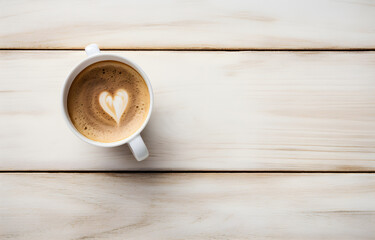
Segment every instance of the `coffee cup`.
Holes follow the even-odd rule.
[[[114,147],[126,144],[128,145],[135,158],[139,161],[146,159],[149,155],[148,150],[140,134],[149,121],[153,106],[153,92],[149,79],[143,70],[134,62],[126,58],[117,55],[101,53],[99,47],[95,44],[86,46],[85,50],[88,57],[76,66],[70,73],[65,81],[62,91],[62,112],[68,126],[77,137],[90,144],[101,147]]]

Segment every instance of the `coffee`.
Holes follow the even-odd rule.
[[[115,142],[127,138],[136,132],[142,125],[146,119],[149,112],[150,104],[150,96],[147,85],[141,75],[131,67],[123,63],[115,61],[102,61],[93,64],[85,68],[74,80],[69,90],[67,101],[68,112],[71,120],[76,129],[83,135],[92,140],[102,142]]]

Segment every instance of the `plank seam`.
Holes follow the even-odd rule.
[[[304,174],[306,173],[325,174],[371,174],[375,173],[375,171],[260,171],[228,170],[178,170],[174,171],[170,170],[149,170],[151,171],[143,170],[138,171],[134,170],[76,170],[0,170],[0,174],[5,173],[128,173],[132,174],[141,173],[235,173],[244,173],[255,174],[259,173],[276,174],[284,173],[287,174]]]

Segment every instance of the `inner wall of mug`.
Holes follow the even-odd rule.
[[[129,60],[125,58],[113,55],[107,54],[99,54],[94,56],[90,57],[83,61],[77,66],[72,70],[67,79],[63,88],[63,97],[62,101],[63,105],[63,110],[65,118],[68,123],[68,125],[75,134],[84,141],[85,141],[94,145],[105,147],[113,147],[118,146],[124,144],[128,142],[138,135],[144,129],[148,122],[152,111],[153,105],[153,92],[149,80],[147,76],[139,66],[133,63]],[[84,70],[87,67],[97,62],[101,62],[102,61],[116,61],[121,62],[131,67],[135,70],[141,75],[147,86],[149,93],[150,99],[150,103],[149,110],[147,116],[142,125],[137,131],[130,136],[124,139],[114,142],[106,143],[92,140],[81,134],[75,127],[70,118],[67,107],[67,99],[71,85],[80,72]]]

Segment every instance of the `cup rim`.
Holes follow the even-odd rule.
[[[68,126],[75,135],[82,140],[93,145],[103,147],[114,147],[122,145],[128,143],[141,133],[146,126],[151,116],[153,105],[154,100],[153,91],[148,77],[141,67],[129,59],[124,57],[113,54],[100,53],[95,55],[88,57],[75,66],[71,71],[64,82],[62,89],[61,98],[61,107],[64,118],[66,121]],[[123,63],[131,67],[135,70],[141,75],[145,82],[147,86],[149,92],[150,98],[150,105],[148,113],[146,118],[141,127],[137,129],[138,130],[128,137],[114,142],[101,142],[92,140],[88,138],[82,134],[76,129],[69,116],[67,105],[67,98],[71,85],[76,77],[80,73],[87,67],[93,64],[102,61],[118,61]]]

